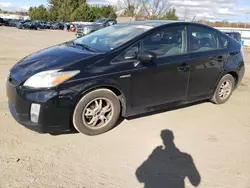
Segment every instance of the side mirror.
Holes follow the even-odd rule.
[[[155,61],[157,56],[155,53],[146,51],[140,51],[137,55],[137,59],[142,63],[151,63]]]

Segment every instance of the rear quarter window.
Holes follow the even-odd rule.
[[[191,52],[201,52],[215,50],[220,49],[220,47],[218,39],[219,37],[217,36],[221,33],[215,31],[215,30],[201,26],[196,25],[192,25],[188,27],[189,39],[189,47],[188,51]]]
[[[228,37],[221,34],[218,36],[219,42],[219,48],[224,49],[228,48],[229,42],[229,41]]]

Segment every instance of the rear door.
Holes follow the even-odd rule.
[[[208,27],[203,26],[199,25],[188,25],[188,51],[190,59],[189,63],[190,73],[189,83],[188,90],[188,95],[187,93],[188,100],[194,100],[198,98],[205,98],[210,97],[213,93],[216,86],[217,82],[221,75],[223,71],[223,66],[228,56],[226,47],[227,49],[228,42],[227,38],[220,33]]]

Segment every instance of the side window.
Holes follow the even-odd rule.
[[[206,51],[215,50],[220,48],[220,42],[218,41],[218,37],[217,32],[210,29],[199,26],[189,26],[189,52],[199,52]]]
[[[115,24],[115,21],[111,20],[109,21],[108,22],[109,27],[110,26]]]
[[[140,42],[137,42],[137,43],[133,45],[126,50],[121,54],[114,59],[113,62],[119,63],[117,62],[122,62],[134,59],[136,59],[136,57],[139,51],[140,47]]]
[[[162,30],[156,32],[147,37],[143,40],[142,41],[142,50],[153,52],[158,56],[156,57],[162,57],[176,55],[186,53],[186,27],[184,26],[172,26],[174,27],[169,27]]]
[[[115,24],[115,21],[111,20],[109,20],[105,22],[104,25],[106,27],[110,26]]]
[[[229,39],[226,37],[222,35],[220,35],[219,38],[219,46],[222,50],[223,49],[227,48],[229,43]]]

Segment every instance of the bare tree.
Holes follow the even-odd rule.
[[[119,12],[125,16],[134,17],[140,16],[139,15],[139,14],[141,7],[141,0],[118,0],[118,10],[121,11]]]
[[[166,14],[171,7],[168,1],[169,0],[141,0],[141,3],[143,7],[143,11],[146,17],[156,19],[159,18],[161,16]]]

